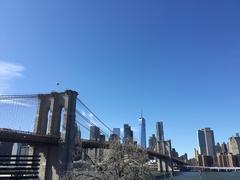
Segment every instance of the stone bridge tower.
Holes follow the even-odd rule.
[[[56,136],[60,138],[60,142],[56,145],[45,145],[41,144],[34,146],[34,155],[40,155],[41,157],[40,163],[39,176],[41,180],[59,180],[62,175],[68,170],[72,167],[73,158],[72,153],[73,153],[76,131],[75,113],[76,109],[76,101],[78,93],[71,90],[67,90],[62,93],[53,92],[50,94],[38,94],[38,107],[35,120],[34,133],[43,135]]]

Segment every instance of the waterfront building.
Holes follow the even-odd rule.
[[[229,138],[229,152],[233,154],[234,155],[239,155],[240,153],[240,139],[239,134],[236,134],[236,136],[233,136]]]
[[[194,150],[194,157],[197,161],[199,153],[197,149],[195,147]]]
[[[100,137],[100,128],[96,126],[90,126],[90,140],[98,141]]]
[[[155,134],[151,134],[153,135],[149,137],[149,150],[154,151],[156,148],[157,142]]]
[[[215,147],[215,149],[216,155],[218,153],[222,153],[222,149],[220,143],[217,143]]]
[[[209,128],[206,128],[198,130],[198,136],[199,150],[201,155],[211,156],[214,157],[215,155],[215,145],[214,134],[213,130],[212,130]]]
[[[217,156],[217,165],[220,167],[237,167],[238,165],[237,161],[237,157],[236,156],[231,154],[232,153],[226,154],[222,153],[218,153]]]
[[[230,153],[228,153],[228,167],[238,167],[239,165],[238,159],[237,156],[234,155]]]
[[[213,157],[211,156],[204,155],[200,155],[199,154],[198,159],[199,166],[207,167],[211,167],[213,164]]]
[[[116,136],[120,137],[120,128],[113,128],[113,134],[118,135]]]
[[[172,157],[177,158],[179,157],[179,155],[175,148],[172,148]]]
[[[198,138],[199,152],[201,155],[206,155],[207,154],[206,147],[205,135],[203,130],[198,130],[197,133]]]
[[[198,162],[196,158],[192,158],[188,160],[187,163],[192,166],[198,166]]]
[[[126,143],[128,142],[133,143],[133,131],[131,130],[131,126],[127,125],[129,124],[124,124],[124,137],[123,142]]]
[[[146,125],[145,118],[141,116],[139,119],[139,126],[140,130],[139,128],[140,131],[139,144],[142,148],[146,149]]]
[[[157,122],[156,125],[156,135],[157,141],[164,141],[164,133],[163,126],[163,122]]]
[[[223,144],[221,146],[221,152],[227,154],[228,153],[228,149],[226,143],[224,141]]]
[[[205,137],[206,144],[207,154],[209,156],[215,156],[215,145],[214,134],[213,130],[209,129],[211,128],[206,128],[204,129]]]
[[[180,156],[180,158],[183,162],[187,162],[188,160],[188,156],[186,152],[184,155]]]
[[[228,165],[228,155],[226,154],[221,153],[217,153],[217,165],[220,167],[227,167]]]

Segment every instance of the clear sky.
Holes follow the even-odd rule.
[[[181,154],[185,152],[193,155],[193,148],[197,146],[196,130],[205,127],[210,127],[214,130],[216,142],[226,141],[228,137],[239,131],[240,105],[240,1],[204,0],[199,1],[187,0],[148,0],[144,1],[136,0],[107,1],[103,0],[74,1],[44,0],[39,1],[17,0],[13,1],[0,0],[0,93],[13,93],[18,94],[27,93],[48,92],[54,90],[74,89],[79,92],[79,97],[102,119],[111,127],[123,127],[123,123],[128,123],[137,130],[141,108],[147,123],[147,137],[155,131],[155,122],[160,120],[164,121],[165,136],[172,139],[172,144]],[[56,82],[60,82],[60,86],[56,87]]]

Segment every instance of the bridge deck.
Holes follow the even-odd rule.
[[[59,143],[60,141],[60,137],[44,135],[36,134],[30,132],[26,132],[13,130],[0,129],[0,141],[11,142],[16,142],[34,144],[44,144],[55,145]],[[109,147],[109,143],[105,142],[106,143],[101,143],[96,141],[86,140],[82,140],[81,144],[83,148],[101,148],[108,149]],[[171,159],[170,157],[156,152],[150,151],[146,151],[146,152],[149,156],[153,156],[161,159],[165,159],[167,160]],[[186,164],[186,163],[180,160],[173,158],[172,157],[172,161],[177,163],[180,164]]]
[[[101,148],[108,149],[110,144],[107,142],[102,142],[102,143],[97,141],[87,140],[82,140],[81,144],[82,146],[82,148]],[[170,158],[169,156],[161,154],[157,152],[151,151],[147,151],[145,152],[150,156],[151,156],[166,160],[172,160],[174,162],[178,164],[183,164],[181,165],[188,164],[176,158]],[[139,149],[139,151],[145,151],[144,149]]]
[[[60,137],[51,136],[45,135],[36,134],[28,132],[17,131],[13,130],[8,130],[0,129],[0,141],[7,142],[17,142],[21,143],[38,144],[58,144],[60,139]]]

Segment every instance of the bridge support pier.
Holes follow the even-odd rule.
[[[162,163],[162,172],[168,172],[167,164],[166,161],[163,160]]]
[[[166,160],[160,159],[157,160],[158,170],[160,172],[168,172],[168,162],[167,164]]]
[[[87,154],[91,159],[97,161],[95,162],[99,162],[103,161],[104,155],[104,149],[100,148],[94,148],[90,149],[87,149],[86,152]]]
[[[169,172],[173,171],[173,168],[172,164],[169,160],[165,160],[159,159],[157,161],[158,171],[161,172]]]
[[[157,159],[157,164],[158,170],[159,172],[163,172],[162,161],[161,159]]]
[[[62,175],[66,172],[72,168],[74,146],[76,133],[77,133],[76,128],[75,118],[76,104],[77,92],[68,90],[63,93],[53,93],[49,94],[39,95],[38,99],[39,99],[37,115],[36,116],[34,132],[38,134],[61,137],[61,141],[56,145],[49,145],[51,146],[43,145],[38,145],[34,147],[34,155],[41,155],[40,161],[41,165],[39,171],[40,176],[40,180],[59,180]]]
[[[48,150],[46,146],[44,147],[39,146],[35,146],[33,151],[33,155],[40,155],[41,158],[40,159],[39,174],[40,180],[41,180],[41,177],[45,177],[46,168],[47,160],[47,156],[48,158],[47,152]]]
[[[171,147],[171,140],[167,140],[169,141],[158,141],[157,144],[157,152],[161,154],[163,154],[170,157],[168,158],[171,160],[165,159],[158,159],[157,162],[158,167],[158,171],[163,172],[168,172],[173,171],[173,167],[171,151],[172,150]]]
[[[173,172],[173,166],[171,161],[167,161],[166,165],[167,167],[167,172]]]

